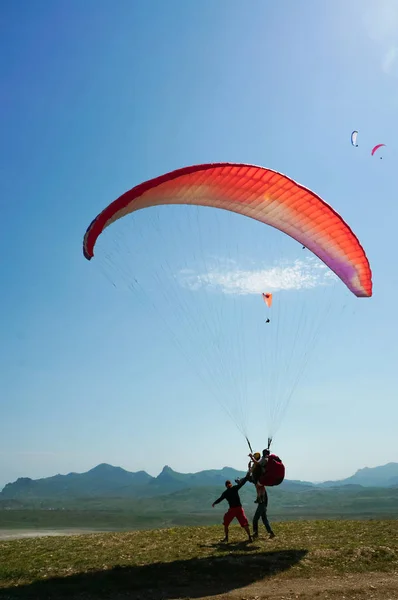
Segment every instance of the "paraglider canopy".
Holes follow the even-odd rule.
[[[372,157],[377,151],[379,149],[384,146],[386,145],[383,143],[380,144],[376,144],[378,145],[374,146],[371,152]]]
[[[269,308],[271,307],[272,303],[272,293],[263,293],[262,296],[264,301]]]
[[[148,313],[148,324],[161,334],[160,328],[205,386],[210,398],[217,400],[245,438],[249,446],[249,403],[263,439],[267,433],[269,447],[314,350],[323,327],[328,326],[329,316],[355,299],[350,296],[367,297],[372,296],[372,282],[369,262],[357,237],[340,215],[313,192],[278,172],[253,165],[217,163],[185,167],[137,185],[112,202],[93,220],[84,237],[83,249],[86,259],[91,260],[99,238],[95,263],[116,288],[132,292],[134,309],[140,307],[137,319]],[[293,240],[308,248],[304,257],[299,245]],[[347,294],[342,281],[352,293]],[[336,278],[325,265],[335,272]]]
[[[89,261],[94,255],[94,247],[98,237],[104,229],[117,220],[137,210],[154,206],[180,204],[215,207],[234,212],[252,218],[276,228],[290,236],[314,253],[341,279],[352,293],[359,297],[368,297],[372,295],[371,271],[367,257],[356,236],[338,213],[313,192],[284,175],[273,170],[252,165],[229,163],[215,163],[185,167],[143,183],[125,193],[107,207],[92,222],[84,235],[83,249],[84,255]]]
[[[358,131],[354,130],[351,135],[351,144],[356,147],[358,147],[357,141]]]

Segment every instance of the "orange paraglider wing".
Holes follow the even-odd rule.
[[[272,303],[272,293],[263,293],[262,296],[264,301],[269,308],[271,307]]]
[[[104,229],[125,215],[144,208],[160,205],[194,205],[218,208],[234,212],[252,218],[276,228],[290,236],[315,254],[342,280],[352,293],[359,297],[368,297],[372,295],[372,283],[370,266],[364,250],[354,233],[337,212],[313,192],[280,173],[258,166],[230,163],[215,163],[185,167],[145,182],[126,192],[107,207],[92,222],[85,233],[83,247],[84,256],[89,260],[93,257],[95,242]]]

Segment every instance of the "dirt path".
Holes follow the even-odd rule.
[[[77,535],[95,533],[102,532],[102,530],[87,528],[84,529],[80,528],[72,528],[68,529],[47,529],[40,530],[30,529],[0,529],[0,540],[7,540],[29,538],[33,538],[51,536],[56,536]]]
[[[244,588],[225,594],[214,596],[206,596],[196,600],[319,600],[398,600],[398,573],[393,574],[383,573],[366,573],[361,574],[305,579],[301,578],[289,579],[275,578],[265,581],[256,583]]]

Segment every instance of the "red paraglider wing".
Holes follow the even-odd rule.
[[[380,148],[386,145],[384,144],[379,144],[375,146],[374,147],[371,152],[372,157],[376,151]]]
[[[93,220],[85,233],[83,247],[84,256],[89,260],[93,257],[96,240],[103,230],[118,219],[137,210],[158,205],[190,205],[207,206],[223,209],[247,216],[274,227],[292,237],[319,257],[347,286],[357,297],[368,297],[372,295],[372,283],[370,266],[364,251],[356,236],[339,214],[313,192],[278,172],[257,166],[231,163],[217,163],[185,167],[140,184],[116,199]]]

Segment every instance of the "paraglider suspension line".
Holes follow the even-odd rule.
[[[247,436],[245,436],[247,442],[251,453],[253,453],[253,452],[249,439],[248,440]]]

